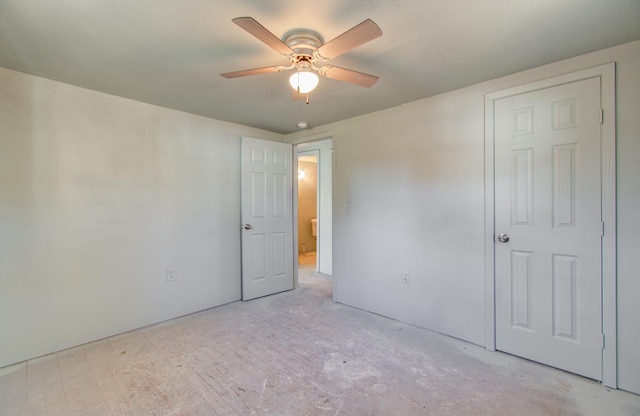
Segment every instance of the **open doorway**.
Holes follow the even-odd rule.
[[[319,200],[318,183],[318,162],[319,150],[313,150],[305,152],[298,152],[298,196],[297,200],[298,210],[298,264],[300,268],[308,268],[313,267],[316,272],[318,269],[317,261],[318,213],[318,204]]]
[[[332,248],[333,233],[332,216],[333,203],[332,198],[332,138],[325,139],[297,144],[295,152],[296,165],[299,178],[294,183],[295,226],[296,228],[294,250],[298,251],[298,259],[296,271],[296,282],[298,282],[298,269],[307,271],[329,277],[333,275]]]

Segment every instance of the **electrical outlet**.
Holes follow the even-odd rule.
[[[410,284],[410,273],[405,271],[406,272],[401,272],[401,282],[405,284]]]
[[[166,280],[169,281],[174,281],[175,279],[175,270],[173,269],[167,269],[166,272]]]

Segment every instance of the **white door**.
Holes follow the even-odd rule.
[[[495,189],[496,349],[599,380],[602,376],[601,238],[602,234],[600,151],[600,78],[593,78],[495,100]]]
[[[293,271],[292,164],[292,145],[283,143],[242,137],[241,207],[242,229],[242,300],[247,300],[293,289]]]

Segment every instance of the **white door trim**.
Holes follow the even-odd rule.
[[[602,242],[602,319],[604,342],[602,361],[602,384],[617,389],[617,342],[616,223],[616,159],[615,154],[616,142],[615,81],[615,62],[490,93],[485,95],[485,347],[489,350],[495,350],[495,267],[494,236],[495,227],[494,210],[494,101],[498,99],[595,77],[601,77],[601,99],[603,112],[601,154],[602,206],[602,220],[604,224],[604,230]]]
[[[332,276],[333,286],[333,301],[337,303],[337,262],[333,260],[337,258],[336,241],[334,237],[336,234],[336,228],[333,219],[334,206],[333,189],[334,174],[336,164],[333,143],[334,132],[330,131],[300,138],[292,141],[295,146],[294,153],[310,151],[311,150],[320,150],[320,155],[318,161],[318,186],[319,196],[318,219],[319,217],[318,244],[323,244],[325,256],[328,252],[330,267],[325,264],[323,268],[321,263],[317,263],[320,272]],[[330,148],[326,150],[325,143],[330,142]],[[296,262],[295,269],[296,277],[298,272],[298,267]],[[330,249],[327,249],[325,242],[329,242]],[[297,225],[297,209],[294,223]],[[296,239],[295,245],[296,249],[298,243]],[[330,161],[328,167],[326,161]],[[318,261],[324,261],[320,257]],[[297,193],[295,199],[297,202]],[[295,235],[297,238],[297,229]],[[324,185],[327,184],[329,189]],[[326,270],[330,270],[328,274]],[[297,164],[297,157],[295,161]]]

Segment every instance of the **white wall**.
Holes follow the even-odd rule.
[[[240,299],[240,189],[240,136],[282,140],[280,135],[140,103],[0,68],[0,366]],[[176,281],[166,282],[165,269],[174,268]]]
[[[619,387],[640,394],[640,269],[637,265],[640,201],[638,182],[640,173],[640,40],[631,43],[549,65],[375,113],[316,128],[307,134],[321,135],[323,131],[332,132],[334,143],[334,222],[335,266],[338,301],[483,345],[484,335],[484,94],[498,90],[610,62],[617,62],[618,241]],[[402,271],[410,272],[410,285],[402,284],[400,277]],[[287,136],[287,140],[295,142],[303,133]]]

